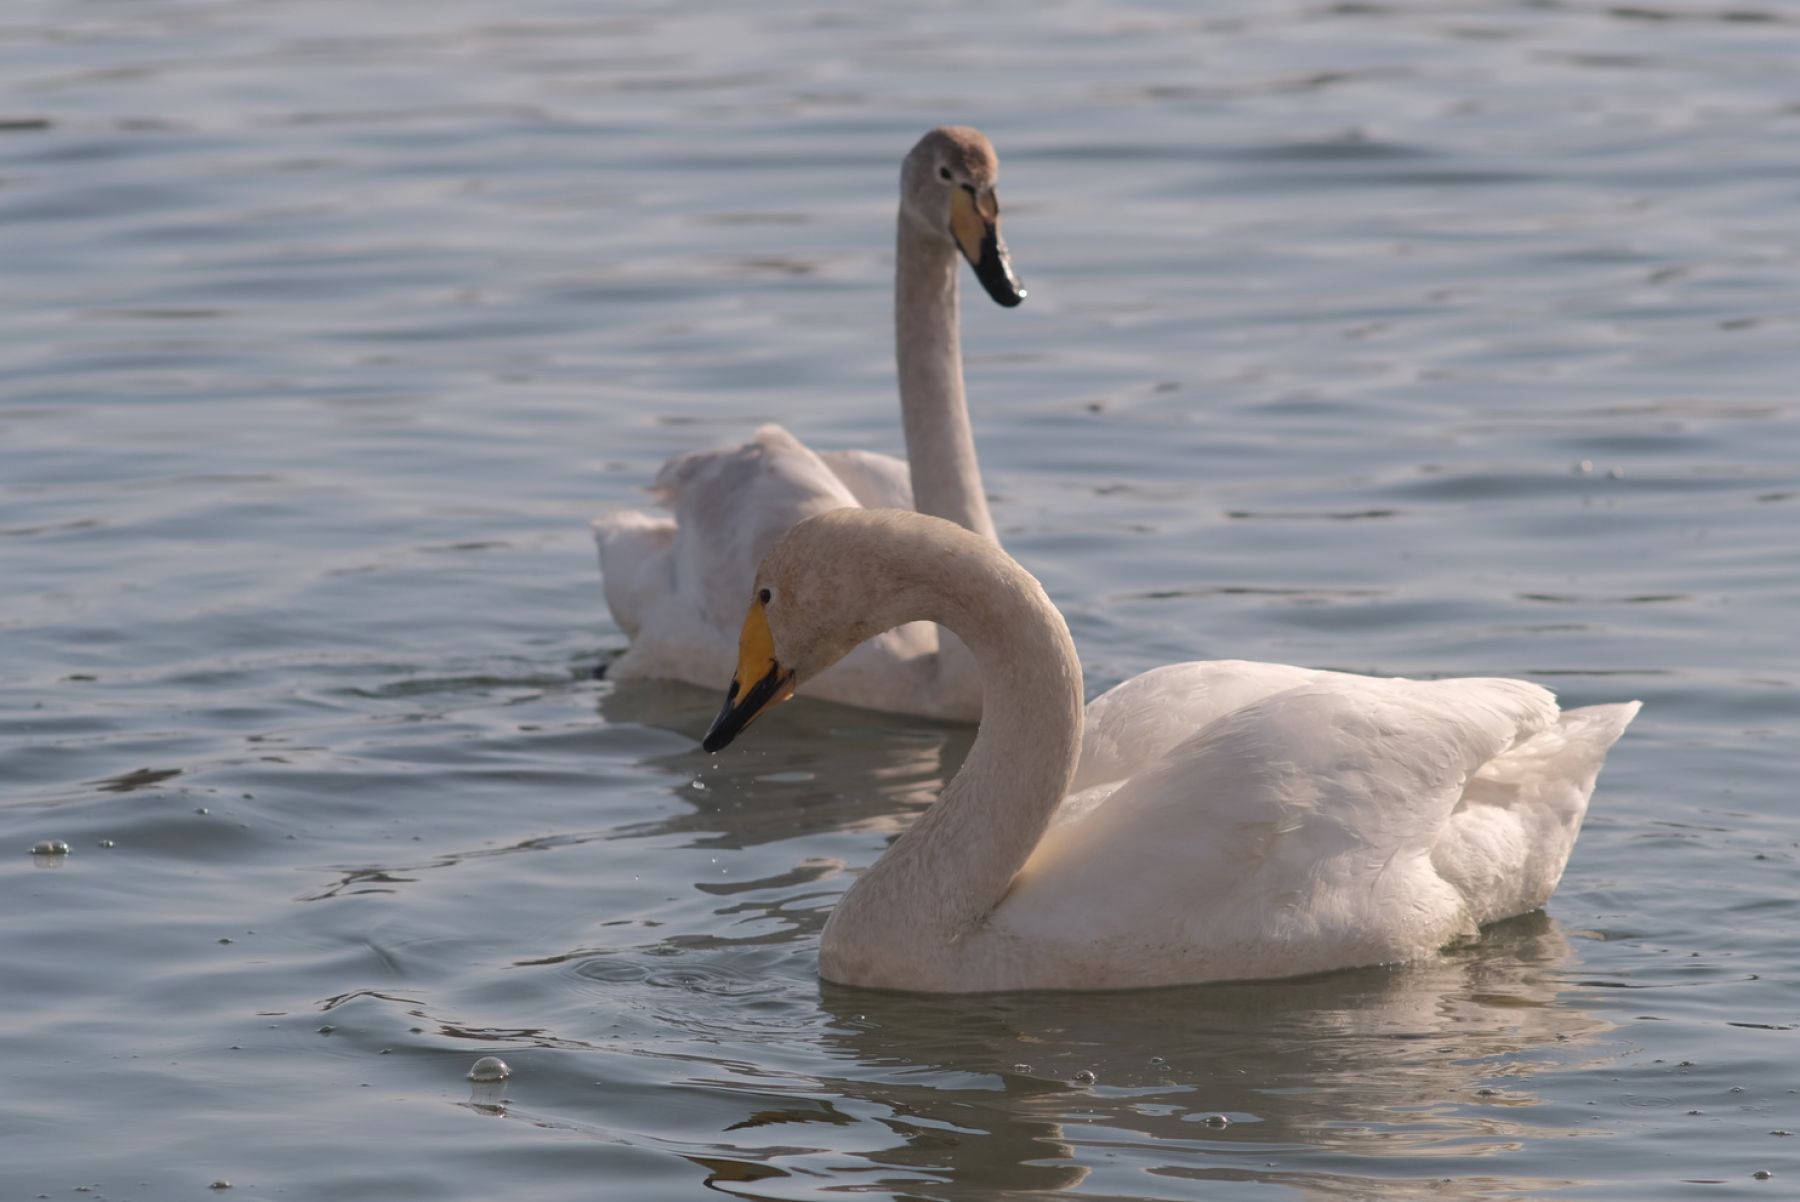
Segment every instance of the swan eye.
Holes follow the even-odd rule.
[[[940,166],[938,172],[939,178],[946,182],[952,181],[952,174],[949,168],[945,166]]]
[[[771,590],[767,588],[762,588],[758,594],[758,600],[765,606],[771,602],[772,598]]]

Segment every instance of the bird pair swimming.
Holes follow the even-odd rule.
[[[1543,906],[1560,879],[1607,751],[1640,708],[1633,702],[1563,711],[1541,686],[1506,679],[1402,680],[1229,660],[1172,664],[1126,681],[1083,707],[1081,668],[1065,622],[1034,579],[998,546],[980,487],[961,384],[954,259],[959,249],[1002,303],[1020,296],[999,233],[992,148],[972,129],[934,130],[911,151],[902,173],[896,325],[912,490],[891,458],[816,455],[771,426],[746,447],[672,460],[656,481],[677,520],[625,514],[596,523],[609,604],[635,642],[618,667],[622,675],[665,675],[707,684],[732,670],[729,627],[747,596],[728,697],[704,744],[716,751],[794,691],[902,712],[981,717],[975,745],[936,803],[843,895],[821,935],[820,974],[843,984],[940,992],[1123,988],[1289,975],[1420,958],[1487,923]]]

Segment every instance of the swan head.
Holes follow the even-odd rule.
[[[848,507],[817,514],[793,526],[767,555],[759,567],[740,636],[739,659],[722,708],[702,742],[707,751],[719,751],[765,711],[790,698],[798,688],[877,634],[920,617],[939,618],[945,597],[954,598],[966,569],[1000,553],[991,542],[943,519],[906,511]]]
[[[999,206],[995,192],[999,162],[989,139],[971,126],[943,126],[928,132],[904,159],[901,182],[901,215],[931,236],[952,243],[967,259],[985,290],[998,304],[1016,307],[1027,295],[1014,272],[1000,230]]]

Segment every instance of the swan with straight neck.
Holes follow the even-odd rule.
[[[894,313],[896,360],[907,460],[861,451],[812,451],[779,426],[763,426],[743,447],[686,454],[664,464],[652,488],[673,517],[623,510],[594,521],[608,606],[633,645],[609,670],[614,679],[664,677],[712,686],[729,668],[738,609],[756,565],[788,527],[808,516],[839,507],[900,507],[944,517],[990,540],[997,537],[982,482],[965,395],[959,331],[958,257],[967,260],[987,294],[1003,307],[1015,307],[1025,298],[1001,235],[997,155],[980,131],[951,125],[928,132],[903,159],[897,220]],[[978,676],[961,646],[925,625],[887,632],[808,685],[812,696],[890,711],[972,720],[981,712]]]

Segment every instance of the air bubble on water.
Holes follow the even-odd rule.
[[[97,846],[103,849],[111,849],[116,845],[113,839],[102,839],[97,841]]]
[[[321,1026],[317,1029],[318,1033],[326,1035],[332,1034],[336,1029],[333,1025],[327,1024]]]
[[[477,1060],[466,1075],[468,1080],[480,1082],[489,1082],[505,1080],[511,1075],[511,1068],[499,1057],[486,1056]]]
[[[1015,1063],[1012,1067],[1013,1072],[1021,1074],[1027,1074],[1033,1071],[1031,1065],[1026,1063]]]
[[[1729,1092],[1733,1093],[1741,1093],[1745,1092],[1745,1088],[1741,1086],[1731,1086]]]
[[[1595,467],[1590,459],[1582,459],[1573,465],[1573,470],[1576,474],[1585,475],[1591,474]]]
[[[1222,1114],[1213,1114],[1207,1116],[1203,1121],[1209,1128],[1221,1129],[1229,1126],[1230,1122],[1229,1118]]]
[[[47,839],[38,841],[31,847],[31,854],[35,856],[66,856],[70,850],[69,844],[65,841],[60,839]]]
[[[1079,1070],[1073,1076],[1074,1083],[1081,1085],[1091,1085],[1096,1083],[1097,1077],[1095,1073],[1089,1070]]]
[[[1497,1095],[1497,1091],[1491,1088],[1481,1088],[1476,1091],[1477,1096],[1485,1098],[1493,1097]]]
[[[1791,1135],[1791,1132],[1785,1129],[1776,1129],[1769,1132],[1770,1135],[1780,1137],[1787,1137]]]
[[[215,1191],[222,1191],[231,1189],[232,1185],[228,1180],[220,1179],[212,1182],[208,1188]]]
[[[1156,1066],[1160,1066],[1166,1064],[1165,1057],[1152,1055],[1149,1059],[1149,1064]]]
[[[699,791],[705,791],[708,787],[700,777],[695,777],[691,783],[691,787]]]
[[[1756,1180],[1768,1180],[1772,1178],[1774,1174],[1768,1170],[1756,1170],[1750,1176]]]

